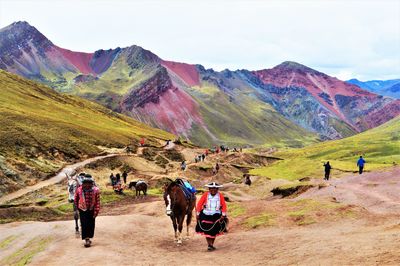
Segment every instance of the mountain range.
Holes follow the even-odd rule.
[[[56,46],[34,27],[25,22],[16,22],[0,30],[0,68],[47,85],[60,92],[77,95],[99,103],[113,110],[127,115],[147,124],[187,138],[195,143],[205,145],[220,143],[236,145],[252,144],[254,145],[282,143],[288,146],[299,146],[316,141],[317,136],[322,139],[335,139],[345,137],[377,126],[399,115],[400,111],[400,100],[382,96],[362,89],[356,85],[345,82],[295,62],[285,62],[272,68],[255,71],[243,70],[232,70],[216,71],[201,66],[165,60],[139,46],[101,50],[90,53],[75,52]]]
[[[368,91],[382,95],[389,96],[395,98],[400,99],[400,79],[384,80],[376,80],[366,81],[364,82],[357,79],[351,79],[347,81],[347,82],[358,86]]]

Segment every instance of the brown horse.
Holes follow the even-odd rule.
[[[140,196],[140,192],[142,191],[145,197],[147,195],[147,191],[148,185],[143,181],[133,181],[129,183],[129,187],[130,189],[135,188],[136,192],[136,197],[139,196]]]
[[[187,236],[189,236],[189,228],[191,221],[192,217],[192,213],[196,203],[196,198],[194,195],[190,199],[186,199],[184,193],[179,185],[180,184],[176,181],[169,180],[172,182],[164,187],[164,199],[166,206],[166,214],[171,218],[173,226],[175,233],[175,242],[176,240],[178,245],[182,243],[182,235],[183,223],[186,215],[187,232]]]

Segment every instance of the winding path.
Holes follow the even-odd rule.
[[[102,159],[122,155],[119,153],[114,153],[116,154],[111,154],[93,157],[77,163],[70,165],[68,165],[61,169],[58,174],[46,180],[38,182],[38,183],[32,186],[29,186],[11,193],[4,196],[0,198],[0,205],[20,197],[26,194],[40,189],[44,187],[58,183],[65,179],[67,174],[72,175],[77,169],[95,161]]]

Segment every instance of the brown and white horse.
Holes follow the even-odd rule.
[[[164,186],[164,199],[166,206],[166,214],[171,218],[175,234],[175,240],[178,244],[182,244],[182,235],[183,223],[186,215],[187,235],[189,237],[189,228],[191,221],[192,217],[192,213],[196,203],[196,197],[194,196],[190,199],[186,199],[184,194],[179,184],[175,181],[169,180],[172,182]]]

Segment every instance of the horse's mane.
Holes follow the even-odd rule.
[[[178,186],[179,188],[179,185],[177,181],[175,180],[169,179],[171,178],[166,178],[169,182],[170,183],[166,183],[166,193],[169,193],[173,187]]]

